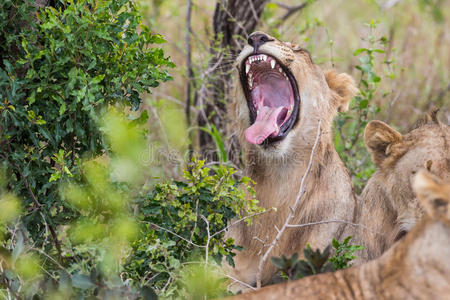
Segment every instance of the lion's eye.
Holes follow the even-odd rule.
[[[399,232],[395,238],[394,241],[397,241],[403,238],[408,232],[404,230],[403,230]]]

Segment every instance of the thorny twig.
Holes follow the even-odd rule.
[[[306,1],[303,3],[298,5],[292,6],[281,3],[275,3],[279,6],[287,10],[287,12],[281,17],[281,21],[283,22],[285,21],[291,16],[297,12],[300,11],[306,7],[309,3],[310,2]]]
[[[384,233],[371,229],[371,228],[361,224],[353,223],[348,221],[342,220],[323,220],[325,221],[320,221],[307,223],[301,224],[289,224],[285,226],[288,228],[297,228],[323,224],[334,223],[341,223],[350,225],[356,227],[360,227],[366,230],[375,234],[384,236]]]
[[[263,267],[269,256],[271,252],[280,239],[290,222],[293,218],[296,210],[305,191],[304,185],[312,166],[315,151],[319,143],[320,138],[321,134],[321,120],[319,120],[317,130],[316,139],[312,148],[308,165],[303,176],[302,176],[298,194],[294,203],[281,229],[277,229],[277,234],[272,242],[260,260],[256,276],[257,288],[261,288],[261,279],[262,271]]]
[[[223,275],[232,280],[234,281],[228,285],[228,287],[236,283],[238,283],[252,290],[256,291],[256,288],[247,283],[246,283],[235,278],[227,274],[223,274]]]
[[[260,212],[249,215],[242,218],[232,223],[221,230],[217,232],[212,235],[211,234],[211,238],[227,230],[231,227],[249,218],[263,214],[267,212],[268,211],[262,211],[264,212]]]
[[[191,37],[192,31],[191,24],[192,0],[187,0],[186,23],[186,27],[187,27],[185,39],[186,47],[187,50],[186,55],[187,77],[188,80],[186,90],[186,96],[185,111],[188,128],[191,126],[191,109],[192,103],[191,98],[191,88],[194,88],[194,92],[195,90],[194,73],[192,65],[192,60]],[[190,133],[189,150],[190,156],[192,156],[193,148],[193,135],[194,134]]]
[[[208,263],[209,249],[209,245],[211,238],[211,236],[209,226],[210,225],[209,222],[205,216],[201,215],[200,216],[204,221],[206,223],[207,237],[207,241],[205,247],[205,270],[206,268]]]
[[[201,248],[205,248],[205,246],[203,245],[199,245],[194,243],[172,231],[166,228],[160,226],[154,223],[146,221],[141,221],[143,222],[151,225],[157,227],[157,228],[167,232],[181,239],[189,244],[194,246],[197,247]]]

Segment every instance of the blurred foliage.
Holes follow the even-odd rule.
[[[309,245],[303,250],[305,259],[298,260],[299,256],[296,252],[289,258],[283,255],[280,257],[271,257],[272,262],[281,274],[281,277],[285,280],[294,280],[312,275],[334,271],[347,268],[351,266],[350,262],[358,257],[354,256],[354,252],[361,250],[365,247],[362,246],[349,244],[351,237],[350,235],[341,242],[333,238],[332,244],[334,251],[334,255],[330,257],[331,253],[331,247],[327,246],[322,252],[320,249],[313,250]]]
[[[162,36],[153,33],[143,24],[134,4],[130,0],[112,1],[101,1],[88,0],[58,2],[59,9],[49,7],[38,9],[33,6],[34,1],[3,1],[0,9],[2,16],[0,23],[1,40],[0,51],[2,58],[0,73],[1,114],[0,127],[0,154],[7,171],[8,185],[24,202],[23,208],[29,212],[21,219],[34,242],[51,252],[56,243],[55,226],[66,224],[79,213],[60,199],[57,189],[59,182],[81,174],[77,162],[83,155],[96,156],[110,150],[102,136],[97,124],[97,118],[110,106],[137,108],[142,100],[140,94],[171,78],[163,68],[174,66],[164,55],[162,49],[148,46],[164,42]],[[53,236],[49,238],[48,226]]]
[[[242,219],[250,223],[250,216],[263,212],[254,198],[255,192],[252,186],[252,182],[247,176],[235,180],[235,169],[220,165],[213,170],[204,166],[205,161],[194,159],[184,172],[184,181],[174,181],[157,184],[152,192],[142,195],[137,203],[137,209],[140,213],[141,230],[139,234],[142,238],[133,243],[133,253],[126,268],[129,276],[140,283],[151,282],[154,287],[167,296],[179,293],[170,284],[179,278],[178,272],[183,263],[199,257],[204,257],[211,256],[219,266],[224,256],[229,264],[234,266],[232,249],[242,249],[233,243],[233,239],[223,240],[224,230],[228,221]]]
[[[443,8],[442,8],[444,0],[418,0],[419,6],[423,9],[430,12],[436,22],[442,23],[444,20],[444,15],[442,11]]]
[[[44,242],[40,244],[33,240],[30,231],[25,225],[26,213],[22,215],[15,223],[1,229],[8,234],[2,245],[2,261],[11,262],[7,265],[2,264],[3,272],[1,284],[3,294],[13,295],[17,298],[30,298],[37,299],[50,297],[56,299],[76,298],[81,299],[94,296],[99,298],[134,299],[150,293],[149,287],[134,287],[120,278],[120,274],[123,270],[122,264],[129,253],[129,243],[136,238],[137,226],[130,209],[131,191],[138,188],[140,180],[137,175],[123,179],[115,176],[117,166],[124,166],[142,175],[139,155],[145,146],[145,131],[141,123],[125,117],[114,110],[110,110],[102,119],[100,127],[112,156],[107,160],[103,157],[79,162],[76,175],[61,182],[59,192],[61,196],[61,203],[71,209],[74,216],[56,229],[59,234],[58,253],[47,250],[47,236],[43,236]],[[1,202],[7,204],[4,194]],[[50,219],[41,214],[44,221]],[[50,226],[45,222],[46,232]]]

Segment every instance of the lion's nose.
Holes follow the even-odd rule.
[[[254,33],[250,35],[248,39],[248,44],[254,48],[254,52],[256,53],[257,52],[259,47],[271,39],[265,34],[263,33]]]

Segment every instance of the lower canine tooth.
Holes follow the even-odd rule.
[[[274,69],[276,61],[275,63],[275,60],[273,60],[269,63],[271,63],[271,68]]]
[[[246,65],[246,73],[247,75],[250,69],[250,65]]]

